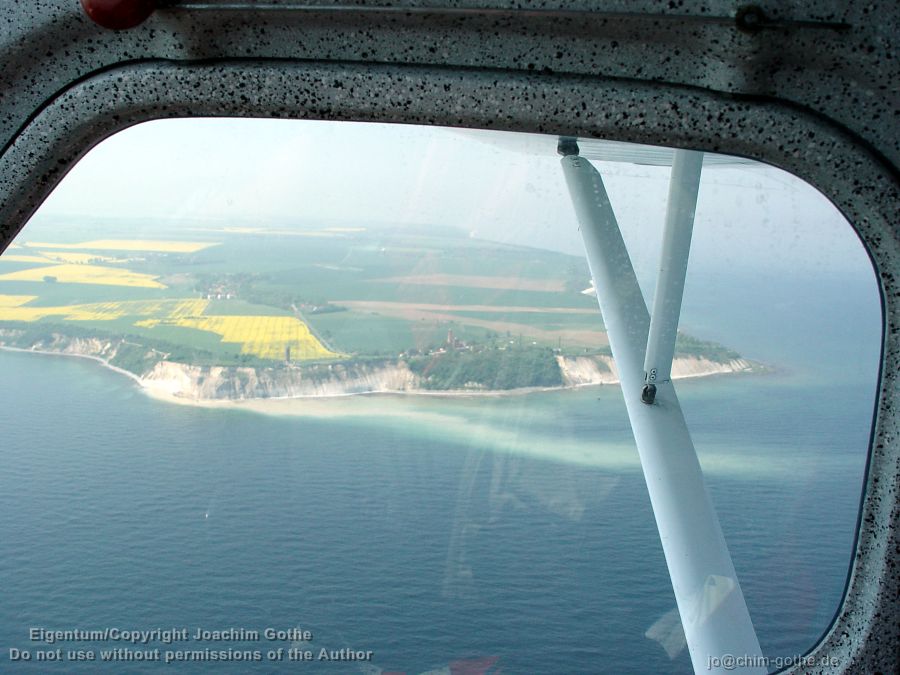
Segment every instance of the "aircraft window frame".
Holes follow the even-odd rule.
[[[834,623],[810,656],[839,658],[844,670],[871,669],[861,664],[890,662],[891,641],[866,641],[867,634],[892,635],[892,601],[900,581],[889,574],[898,499],[895,470],[900,457],[900,427],[893,373],[900,372],[900,283],[891,270],[900,268],[900,241],[892,221],[900,198],[895,177],[879,158],[842,131],[819,118],[778,103],[740,103],[713,93],[582,78],[425,68],[256,61],[212,65],[153,63],[118,66],[73,85],[40,110],[0,156],[0,236],[5,247],[66,172],[92,147],[115,132],[139,122],[168,117],[201,116],[241,116],[413,123],[545,133],[680,147],[751,157],[794,173],[831,199],[855,228],[868,251],[880,283],[885,327],[875,417],[859,522],[856,552],[845,595]],[[670,114],[673,101],[680,106],[680,116]],[[607,112],[584,116],[583,109]],[[527,91],[529,104],[523,107],[521,98]]]

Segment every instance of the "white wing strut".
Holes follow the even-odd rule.
[[[682,150],[675,150],[670,180],[666,219],[661,252],[660,266],[650,324],[648,341],[644,364],[645,387],[642,393],[646,403],[653,403],[656,385],[671,380],[671,371],[690,249],[693,225],[704,153]]]
[[[760,648],[717,517],[704,484],[700,465],[671,380],[658,378],[652,403],[642,402],[650,318],[600,174],[586,159],[578,157],[575,142],[560,142],[561,163],[583,237],[590,269],[618,372],[694,670],[698,673],[766,673]],[[671,202],[666,224],[663,267],[666,280],[661,279],[657,301],[668,309],[658,317],[660,324],[655,347],[659,373],[670,368],[680,307],[699,172],[696,156],[684,155],[674,164],[672,193],[679,195],[684,188],[683,206],[679,206],[680,196]]]

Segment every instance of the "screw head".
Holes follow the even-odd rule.
[[[764,28],[764,25],[767,19],[762,9],[756,5],[746,5],[738,8],[735,15],[735,19],[738,29],[747,32],[752,33],[757,32]]]

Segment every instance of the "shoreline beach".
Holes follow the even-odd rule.
[[[306,415],[314,414],[328,416],[328,402],[367,399],[371,400],[389,397],[467,398],[473,399],[517,396],[620,384],[614,368],[603,381],[572,384],[553,387],[533,387],[504,390],[456,390],[438,391],[418,389],[392,391],[388,390],[283,396],[239,398],[203,398],[178,395],[163,381],[147,379],[111,364],[105,359],[95,355],[71,352],[23,348],[0,345],[2,351],[60,357],[73,357],[91,360],[114,372],[129,377],[149,398],[173,404],[204,408],[231,409],[240,409],[269,414]],[[741,364],[742,368],[732,368],[727,364],[717,364],[718,368],[704,371],[674,372],[672,380],[696,379],[706,377],[754,372],[753,365],[741,359],[734,362]]]

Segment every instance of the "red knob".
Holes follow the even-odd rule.
[[[138,25],[148,18],[156,8],[157,0],[81,0],[81,4],[89,17],[102,27],[115,30],[122,30],[132,28]]]

